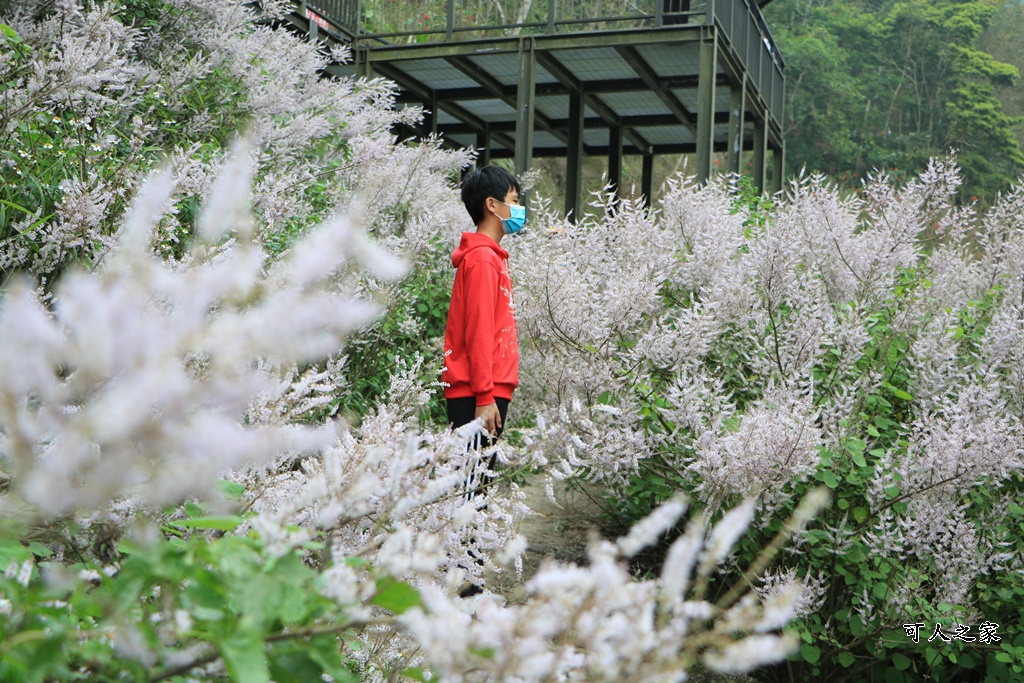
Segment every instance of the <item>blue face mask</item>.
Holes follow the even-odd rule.
[[[526,211],[525,207],[518,205],[505,204],[504,202],[500,202],[510,208],[510,217],[506,219],[499,216],[504,234],[514,234],[519,232],[524,228],[526,217]]]

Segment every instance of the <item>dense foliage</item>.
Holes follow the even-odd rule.
[[[871,178],[860,197],[847,197],[821,176],[800,177],[775,202],[765,203],[724,185],[699,186],[686,179],[672,181],[658,212],[650,215],[637,204],[605,198],[603,216],[572,225],[544,212],[540,222],[555,231],[517,242],[513,259],[527,367],[523,395],[537,419],[536,447],[550,462],[553,477],[602,482],[627,518],[635,518],[660,501],[683,492],[701,502],[706,515],[758,493],[757,531],[742,542],[736,558],[741,568],[768,543],[803,492],[823,484],[834,492],[834,502],[817,525],[769,569],[762,588],[795,576],[805,583],[801,651],[777,680],[874,679],[895,680],[1017,680],[1024,669],[1024,637],[1014,631],[1024,600],[1021,564],[1023,509],[1019,503],[1024,463],[1022,333],[1024,192],[1018,188],[983,215],[957,204],[960,170],[950,159],[931,161],[921,176],[900,187],[886,174]],[[972,642],[934,635],[936,623],[951,634],[967,624]],[[1006,629],[998,642],[977,636],[985,622]],[[903,626],[919,623],[928,631],[915,643]]]
[[[595,539],[585,566],[547,563],[527,581],[521,601],[511,604],[490,590],[464,600],[459,589],[514,566],[525,545],[516,524],[528,512],[514,482],[466,496],[461,481],[489,460],[466,448],[479,426],[453,432],[429,424],[431,393],[422,378],[436,378],[441,361],[437,335],[448,276],[438,266],[466,219],[452,182],[471,159],[429,140],[398,144],[389,129],[418,110],[394,111],[394,90],[388,82],[324,78],[323,69],[345,52],[329,53],[265,20],[288,3],[264,2],[261,16],[235,0],[130,0],[126,4],[43,0],[0,4],[0,133],[3,137],[0,330],[0,681],[212,680],[261,681],[358,680],[677,681],[697,665],[740,672],[786,657],[796,636],[782,631],[800,600],[795,581],[758,600],[749,583],[825,501],[823,490],[812,493],[732,592],[709,601],[708,588],[754,517],[753,498],[718,518],[694,517],[658,575],[633,578],[626,563],[680,520],[688,506],[671,498],[615,543]],[[497,455],[510,466],[529,464],[528,455],[504,445]]]
[[[868,173],[879,168],[905,180],[916,175],[929,158],[956,149],[965,176],[959,195],[967,201],[973,196],[990,199],[1008,187],[1024,169],[1024,150],[1014,130],[1024,119],[1006,112],[996,90],[1016,84],[1020,74],[1016,65],[998,60],[982,48],[982,36],[997,15],[1004,21],[1019,18],[1019,13],[1001,9],[1007,2],[988,0],[838,0],[826,3],[813,0],[776,0],[764,11],[787,62],[786,126],[787,164],[827,175],[846,188],[856,188]]]
[[[684,174],[669,182],[658,210],[597,194],[590,217],[573,225],[539,201],[528,232],[510,246],[523,355],[514,431],[497,452],[506,471],[534,467],[551,479],[601,486],[633,529],[614,543],[595,540],[585,566],[548,563],[526,581],[523,600],[511,603],[491,591],[463,600],[460,587],[513,567],[526,542],[515,531],[526,511],[520,489],[509,480],[467,499],[459,484],[480,461],[464,448],[477,426],[453,433],[434,423],[440,405],[430,386],[442,361],[439,339],[451,272],[441,268],[466,219],[453,186],[471,157],[428,140],[397,144],[389,129],[416,110],[395,111],[389,83],[323,78],[332,55],[259,19],[234,0],[134,0],[124,5],[42,1],[0,6],[0,134],[4,135],[0,379],[0,680],[356,680],[677,681],[699,664],[728,673],[789,659],[756,675],[781,680],[1018,680],[1024,671],[1021,490],[1024,456],[1024,190],[1014,189],[983,212],[964,201],[957,159],[921,160],[924,170],[905,181],[879,173],[848,197],[821,175],[804,175],[771,201],[726,182],[699,187]],[[922,624],[917,643],[903,625]]]

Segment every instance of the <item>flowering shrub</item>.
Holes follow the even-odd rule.
[[[635,518],[682,490],[704,504],[707,515],[759,491],[757,525],[765,537],[744,539],[738,559],[750,561],[806,489],[823,483],[836,492],[831,509],[768,574],[800,578],[806,586],[801,654],[779,678],[886,675],[888,680],[948,679],[957,668],[987,671],[994,681],[1012,678],[1024,667],[1024,639],[1009,636],[984,643],[948,639],[914,643],[902,624],[940,624],[952,634],[961,625],[1014,624],[1021,616],[1020,492],[1024,436],[1020,419],[1024,189],[1005,196],[984,217],[954,202],[960,178],[954,159],[934,160],[919,177],[899,189],[883,173],[866,184],[862,194],[846,197],[819,177],[799,177],[773,204],[751,204],[727,181],[701,186],[685,178],[672,180],[658,211],[647,213],[638,204],[597,197],[602,213],[572,225],[541,209],[543,230],[516,244],[512,257],[524,351],[524,396],[538,416],[531,446],[558,478],[601,481],[627,517]]]
[[[480,425],[435,435],[418,431],[409,411],[425,399],[412,367],[392,379],[390,401],[365,418],[358,432],[338,432],[340,425],[243,424],[247,408],[273,388],[258,356],[290,364],[328,353],[368,314],[368,304],[351,300],[338,277],[355,253],[392,278],[401,269],[339,220],[322,225],[267,269],[245,216],[248,152],[241,147],[215,187],[223,191],[200,218],[200,232],[188,266],[174,266],[151,255],[148,238],[173,183],[165,171],[146,181],[112,255],[93,273],[68,272],[56,289],[52,315],[28,287],[15,287],[5,299],[0,326],[9,342],[0,361],[0,427],[10,489],[4,499],[8,530],[0,548],[10,569],[3,583],[5,676],[36,680],[56,677],[163,679],[193,672],[242,680],[300,681],[312,674],[376,679],[400,670],[414,679],[424,664],[453,680],[469,669],[522,680],[543,680],[554,674],[585,680],[680,679],[698,658],[713,669],[738,672],[785,656],[793,637],[771,634],[787,622],[800,595],[789,587],[759,603],[744,584],[714,604],[704,598],[708,580],[753,518],[753,498],[729,513],[706,535],[702,517],[675,543],[660,581],[634,582],[616,559],[637,553],[675,523],[687,507],[681,500],[666,504],[616,544],[594,543],[590,568],[547,566],[532,579],[526,604],[507,607],[490,594],[466,602],[453,595],[466,577],[481,579],[476,559],[493,568],[522,552],[512,524],[525,513],[515,488],[467,500],[459,494],[470,454],[465,445]],[[243,514],[212,515],[209,483],[231,467],[222,489],[245,503]],[[796,512],[788,527],[799,530],[823,502],[820,491]],[[197,495],[181,514],[153,508]],[[82,528],[97,526],[92,549],[82,547]],[[280,321],[285,334],[269,333],[270,320]],[[236,236],[218,247],[228,225]]]
[[[676,524],[688,508],[681,498],[666,502],[615,543],[593,540],[588,566],[547,563],[526,585],[526,598],[516,605],[487,590],[470,600],[457,597],[462,586],[516,564],[525,542],[514,529],[527,510],[511,481],[467,498],[460,483],[482,459],[466,448],[480,427],[474,424],[457,431],[431,429],[423,376],[436,375],[438,363],[422,361],[441,318],[435,302],[445,287],[439,252],[465,219],[451,182],[470,154],[442,150],[438,140],[396,145],[389,128],[417,111],[395,112],[389,83],[321,78],[332,56],[268,23],[235,0],[130,0],[124,5],[64,1],[0,4],[4,78],[0,80],[0,133],[6,137],[0,247],[5,278],[0,310],[0,678],[6,680],[398,680],[682,680],[697,663],[721,671],[743,671],[778,660],[794,647],[794,635],[780,632],[803,599],[796,582],[780,576],[762,595],[750,583],[823,503],[824,492],[813,492],[729,592],[711,596],[712,581],[754,517],[754,498],[747,498],[716,522],[697,515],[672,547],[659,577],[635,580],[624,564]],[[238,124],[245,123],[244,142],[223,149]],[[525,460],[506,443],[500,461]],[[271,15],[288,4],[264,2]],[[352,423],[332,417],[342,407]]]

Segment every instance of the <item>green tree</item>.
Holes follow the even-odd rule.
[[[1014,85],[1020,74],[1014,65],[997,59],[983,49],[980,39],[1004,4],[998,0],[841,0],[827,3],[816,0],[778,0],[766,10],[788,64],[786,136],[793,165],[827,173],[851,187],[870,170],[880,167],[899,177],[915,174],[928,158],[957,148],[966,178],[962,196],[988,197],[1013,182],[1024,167],[1024,155],[1013,129],[1024,120],[1006,113],[997,95],[997,88]]]

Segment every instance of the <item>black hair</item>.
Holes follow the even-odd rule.
[[[507,170],[496,166],[484,166],[466,176],[462,183],[461,198],[475,225],[479,225],[485,216],[485,202],[488,197],[504,202],[506,196],[510,190],[515,189],[518,194],[522,192],[517,178]]]

